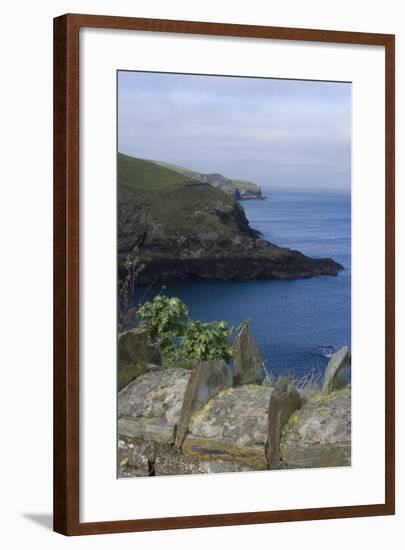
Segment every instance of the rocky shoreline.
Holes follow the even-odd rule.
[[[136,285],[177,280],[198,279],[221,280],[290,279],[306,278],[324,275],[335,276],[343,267],[331,258],[314,259],[294,250],[278,246],[263,239],[258,231],[250,227],[243,208],[232,196],[205,182],[187,178],[162,166],[119,154],[118,171],[118,268],[120,280],[124,279],[130,271]]]
[[[205,361],[191,371],[177,368],[162,368],[159,364],[157,349],[147,341],[143,329],[135,329],[120,336],[126,343],[119,348],[118,374],[124,368],[126,377],[118,396],[118,476],[125,477],[303,468],[349,466],[351,461],[351,388],[347,381],[347,372],[350,367],[350,352],[346,346],[331,357],[326,370],[322,388],[302,389],[296,387],[287,379],[270,380],[266,378],[261,357],[246,326],[234,342],[234,365],[229,364],[222,360]]]

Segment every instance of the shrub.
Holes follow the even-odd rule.
[[[180,299],[159,295],[151,302],[144,303],[139,309],[137,315],[140,326],[147,328],[151,340],[160,344],[162,352],[164,365],[170,367],[192,368],[202,361],[216,359],[230,360],[232,356],[232,345],[229,339],[234,332],[241,330],[247,321],[236,327],[229,326],[226,321],[218,321],[204,322],[190,319],[188,315],[188,308]]]
[[[146,302],[137,310],[137,316],[140,326],[146,328],[152,340],[160,344],[162,348],[169,344],[172,338],[181,337],[184,333],[188,315],[188,309],[184,303],[179,299],[174,297],[171,298],[164,295],[159,295],[154,298],[153,302]]]

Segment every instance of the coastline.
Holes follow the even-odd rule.
[[[306,200],[302,193],[294,201],[295,193],[273,192],[271,201],[245,201],[244,207],[251,226],[286,246],[298,245],[308,253],[315,256],[329,249],[345,268],[335,277],[320,277],[296,280],[216,281],[207,280],[191,281],[173,281],[165,283],[165,293],[182,299],[188,306],[193,316],[201,320],[225,319],[232,325],[236,325],[246,318],[250,318],[253,333],[269,369],[276,376],[288,370],[295,377],[302,377],[312,369],[318,374],[323,373],[328,359],[321,349],[330,346],[329,353],[346,344],[351,345],[351,295],[350,202],[340,193],[331,198],[329,193],[312,195]],[[147,294],[149,300],[160,292],[161,284],[156,282]],[[143,286],[137,292],[135,301],[141,298],[147,287]],[[320,239],[313,227],[315,217],[318,223]],[[321,218],[317,213],[320,209],[326,211]],[[336,219],[339,223],[330,224],[330,219]]]

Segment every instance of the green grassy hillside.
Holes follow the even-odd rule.
[[[142,210],[143,217],[148,217],[151,223],[158,224],[167,235],[188,235],[205,233],[219,235],[233,230],[235,225],[232,219],[228,222],[225,218],[227,211],[235,208],[235,202],[233,198],[206,183],[191,179],[165,166],[158,165],[150,161],[118,154],[119,218],[119,229],[124,233],[135,230],[136,219],[133,214]]]
[[[198,179],[199,175],[200,175],[198,172],[172,163],[167,163],[159,161],[154,160],[150,162],[152,162],[158,166],[160,166],[183,175],[188,178],[191,179]]]
[[[330,259],[311,259],[298,252],[278,247],[258,237],[259,233],[250,227],[243,208],[233,196],[224,192],[207,182],[192,178],[188,175],[150,161],[118,154],[118,268],[120,277],[128,277],[126,262],[134,254],[140,268],[136,274],[136,284],[148,284],[159,281],[194,279],[244,280],[266,278],[289,279],[323,275],[335,275],[341,266]]]
[[[118,153],[118,183],[126,185],[130,190],[142,190],[150,192],[153,191],[161,191],[169,188],[180,186],[189,179],[180,173],[148,161]]]
[[[244,198],[244,196],[251,195],[251,198],[261,198],[261,189],[255,183],[244,180],[228,178],[219,173],[209,174],[200,173],[184,167],[173,164],[153,160],[151,162],[161,167],[169,169],[191,179],[207,183],[237,198]]]

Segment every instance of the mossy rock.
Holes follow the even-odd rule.
[[[147,331],[142,328],[135,328],[120,335],[118,341],[118,365],[117,380],[118,392],[122,389],[129,383],[136,378],[149,370],[149,365],[161,365],[161,355],[159,347],[149,342]]]
[[[138,364],[124,365],[119,365],[117,373],[117,386],[119,392],[132,381],[144,373],[148,372],[148,365],[139,363]]]
[[[351,391],[349,387],[329,394],[320,393],[312,398],[299,410],[292,414],[283,431],[280,445],[281,467],[288,468],[309,468],[347,466],[351,464]]]
[[[244,326],[236,338],[233,346],[234,374],[234,381],[235,385],[258,383],[262,383],[265,378],[265,373],[262,358],[254,340],[247,326]]]
[[[153,441],[146,441],[142,438],[135,438],[120,434],[118,445],[118,478],[133,477],[159,476],[233,472],[239,472],[254,469],[236,462],[219,460],[218,456],[214,456],[207,460],[203,460],[183,453],[171,445],[165,443]]]
[[[249,469],[254,470],[267,470],[267,464],[264,453],[264,449],[247,447],[242,447],[223,440],[204,438],[194,438],[188,436],[183,445],[183,453],[187,456],[200,461],[209,461],[215,459],[227,462],[236,463]]]

